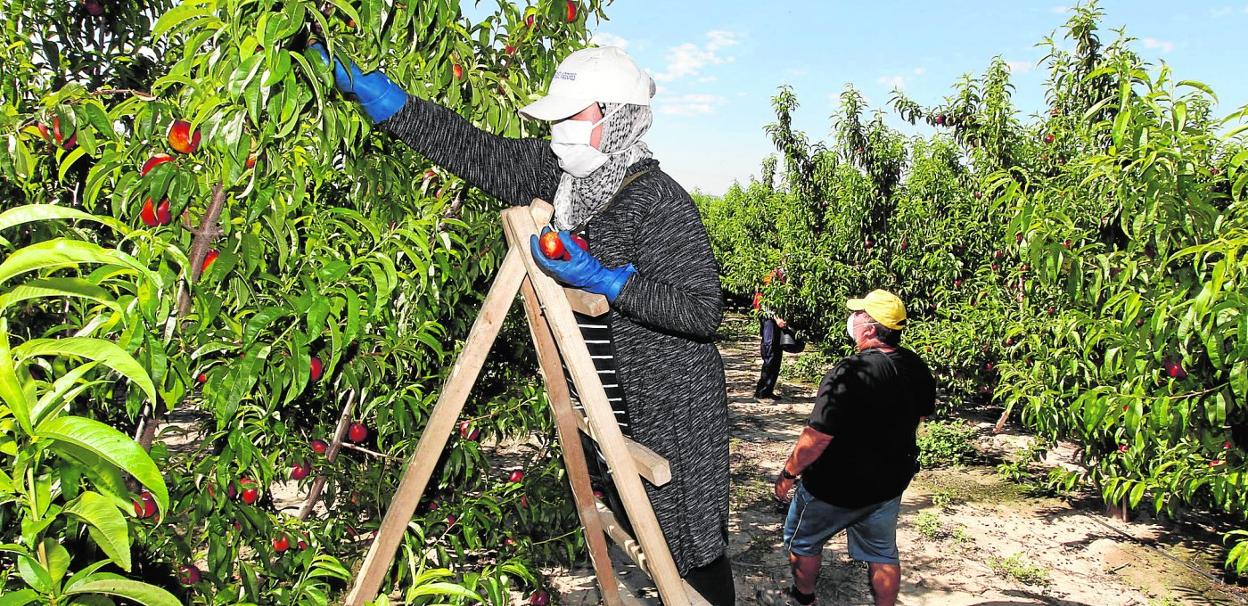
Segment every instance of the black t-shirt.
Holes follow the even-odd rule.
[[[899,347],[888,353],[878,349],[869,349],[843,359],[823,378],[808,425],[833,437],[823,454],[801,474],[808,492],[825,502],[844,507],[859,507],[888,500],[902,494],[917,470],[917,448],[915,434],[920,418],[934,413],[935,381],[927,365],[910,350]]]

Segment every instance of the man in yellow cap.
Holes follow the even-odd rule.
[[[905,306],[896,295],[876,289],[863,298],[848,300],[847,332],[857,351],[837,364],[822,380],[810,418],[774,484],[775,498],[791,503],[784,527],[784,541],[795,579],[790,589],[759,592],[762,604],[812,604],[824,543],[843,529],[847,532],[849,556],[868,563],[869,584],[877,606],[894,605],[900,584],[900,560],[895,538],[901,496],[918,469],[915,432],[922,419],[935,411],[935,381],[927,365],[913,352],[899,345],[906,320]]]

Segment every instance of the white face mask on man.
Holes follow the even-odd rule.
[[[856,340],[853,332],[854,324],[854,314],[851,313],[847,319],[846,327],[846,331],[851,341],[856,342]]]
[[[621,109],[618,108],[596,121],[566,119],[551,125],[551,148],[558,158],[561,169],[577,178],[587,177],[607,162],[609,155],[592,146],[592,131]]]

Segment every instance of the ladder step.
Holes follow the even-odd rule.
[[[602,526],[609,537],[647,576],[651,575],[644,553],[639,543],[621,527],[616,516],[599,500],[597,506],[598,513]],[[682,580],[686,594],[689,598],[691,606],[710,606],[709,602],[691,586],[687,582]]]
[[[622,437],[641,476],[655,486],[662,486],[670,482],[672,477],[668,461],[647,447],[627,437]],[[580,430],[592,439],[597,440],[589,426],[586,418],[582,414],[577,414],[577,423]]]
[[[576,312],[591,317],[597,317],[606,314],[609,309],[609,304],[604,296],[577,289],[565,288],[563,290],[568,299],[572,309]]]

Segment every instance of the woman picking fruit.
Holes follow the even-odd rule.
[[[704,226],[688,193],[660,168],[642,139],[652,123],[650,104],[655,82],[619,48],[603,47],[575,51],[558,65],[547,95],[519,111],[528,118],[551,122],[551,139],[508,139],[480,130],[449,109],[407,94],[380,72],[363,73],[351,62],[334,61],[335,82],[341,91],[355,95],[370,119],[433,161],[509,205],[527,205],[535,198],[553,200],[555,233],[545,229],[531,241],[532,254],[542,268],[563,284],[606,296],[611,312],[599,318],[577,318],[623,432],[670,461],[672,480],[661,488],[646,484],[647,493],[681,575],[714,605],[734,603],[732,572],[726,557],[729,474],[727,402],[722,361],[712,340],[723,313],[716,265]],[[623,517],[617,495],[609,481],[604,485],[611,508]],[[576,242],[583,233],[588,251]],[[312,46],[328,60],[324,47]]]

